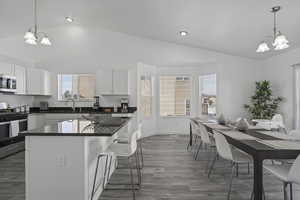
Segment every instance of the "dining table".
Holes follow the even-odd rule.
[[[254,173],[253,190],[254,200],[263,200],[263,164],[264,160],[268,160],[295,159],[300,153],[300,143],[299,138],[294,138],[286,134],[275,131],[270,131],[259,128],[252,126],[247,130],[242,131],[238,130],[232,126],[218,124],[216,121],[208,120],[202,120],[198,118],[192,118],[190,122],[190,138],[189,145],[192,145],[193,130],[192,129],[192,123],[200,123],[204,125],[211,134],[216,131],[224,135],[228,143],[252,156],[253,160]]]

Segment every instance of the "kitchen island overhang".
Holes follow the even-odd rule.
[[[96,164],[96,159],[98,155],[104,152],[113,141],[121,135],[128,135],[134,132],[137,128],[136,118],[128,118],[112,119],[111,123],[102,123],[102,129],[93,125],[94,121],[81,118],[79,119],[53,122],[40,129],[24,132],[26,145],[26,200],[54,200],[52,199],[61,200],[71,199],[74,200],[90,200],[94,173]],[[103,173],[99,173],[96,183],[98,187],[93,199],[98,199],[102,191]],[[99,168],[99,172],[104,172],[104,160],[102,160]],[[111,173],[113,173],[115,165],[111,165]],[[92,128],[85,128],[92,125]],[[112,131],[109,135],[108,130]],[[110,128],[114,126],[118,128]]]

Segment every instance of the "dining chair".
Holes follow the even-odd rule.
[[[105,152],[98,155],[96,167],[95,169],[93,185],[92,189],[91,200],[93,200],[94,195],[96,191],[95,184],[96,186],[99,164],[99,160],[104,156],[106,156],[105,166],[104,177],[102,183],[103,189],[105,189],[105,183],[110,184],[109,181],[110,175],[111,177],[111,172],[112,156],[116,156],[118,158],[126,158],[127,160],[128,167],[130,174],[130,183],[133,196],[133,200],[135,200],[135,191],[136,189],[133,176],[133,169],[136,168],[138,176],[139,176],[138,180],[138,184],[139,188],[141,184],[140,182],[140,178],[141,174],[139,164],[139,159],[137,153],[137,139],[138,131],[135,131],[135,132],[131,134],[129,144],[124,144],[115,142],[110,145]],[[135,156],[136,161],[136,165],[135,167],[133,163],[131,158]],[[129,185],[125,183],[116,183],[118,184],[113,184],[116,185]],[[126,190],[126,188],[115,188],[113,189],[122,190]]]
[[[227,141],[224,135],[216,131],[213,131],[213,135],[214,137],[218,155],[222,158],[231,162],[232,163],[231,168],[231,175],[227,197],[227,200],[231,199],[230,198],[231,191],[233,178],[234,178],[234,171],[238,169],[237,168],[238,164],[248,164],[252,162],[252,158],[247,154],[242,152],[243,151],[234,150],[231,146]],[[211,173],[215,163],[217,159],[216,155],[212,162],[211,166],[209,170],[208,177]]]
[[[210,152],[215,152],[215,147],[216,147],[214,139],[211,133],[208,132],[206,127],[202,124],[200,124],[199,127],[201,135],[201,139],[205,149],[209,149],[212,151]],[[206,167],[206,170],[205,170],[207,173],[209,166],[210,160],[211,160],[213,159],[208,159]]]
[[[192,150],[191,150],[193,154],[195,160],[197,160],[198,155],[203,143],[202,140],[201,135],[200,124],[193,121],[192,122],[192,131],[194,139],[194,142],[192,146]]]
[[[274,129],[281,128],[285,128],[283,117],[281,114],[276,114],[272,117],[271,122],[271,128],[276,128]]]
[[[293,184],[300,184],[300,172],[299,174],[300,168],[300,154],[296,159],[293,164],[275,165],[268,164],[264,164],[264,169],[268,170],[270,172],[283,182],[284,198],[284,200],[286,200],[288,199],[288,195],[287,188],[289,185],[290,189],[290,200],[293,200]]]

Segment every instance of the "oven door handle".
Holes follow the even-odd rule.
[[[0,122],[0,126],[3,125],[9,125],[10,123],[10,121],[6,122]]]

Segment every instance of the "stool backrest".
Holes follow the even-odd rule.
[[[216,146],[219,156],[220,156],[225,159],[228,160],[232,161],[233,160],[233,156],[230,144],[227,141],[225,137],[225,136],[218,132],[214,131],[214,135]]]
[[[138,139],[137,137],[139,130],[136,130],[135,132],[131,134],[130,139],[130,149],[132,155],[136,150],[137,148],[137,139]]]
[[[288,176],[288,181],[289,181],[293,183],[300,184],[300,172],[299,174],[300,170],[300,155],[298,155],[298,156],[294,162],[291,168],[290,169]]]

